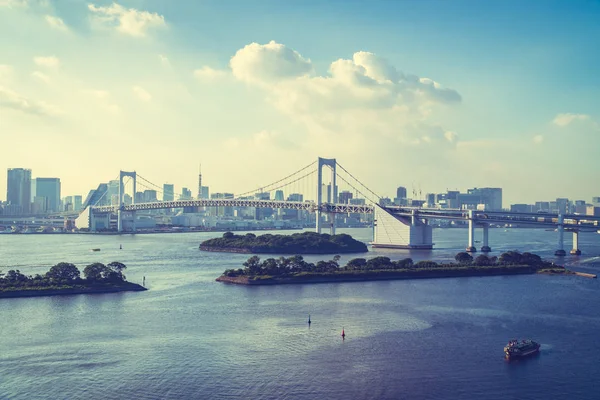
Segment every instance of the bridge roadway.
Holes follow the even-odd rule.
[[[558,225],[559,214],[549,213],[520,213],[504,211],[481,211],[473,210],[471,214],[469,210],[451,209],[439,209],[393,206],[380,207],[398,217],[410,218],[414,217],[420,220],[429,220],[433,219],[446,220],[471,220],[479,225],[497,224],[502,225],[509,224],[523,226],[554,227]],[[317,203],[310,201],[303,202],[247,199],[203,199],[201,200],[184,200],[160,202],[140,203],[121,206],[120,210],[126,212],[191,207],[249,207],[300,210],[311,212],[315,212],[319,209]],[[574,214],[564,214],[563,227],[582,229],[587,227],[591,230],[595,230],[600,224],[600,216],[594,216]],[[322,203],[320,207],[321,212],[328,213],[348,213],[365,214],[374,213],[374,205],[361,205]],[[90,208],[94,214],[115,213],[120,209],[116,206],[94,206]]]

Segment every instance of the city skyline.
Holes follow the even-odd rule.
[[[591,38],[600,34],[597,24],[600,6],[589,2],[527,4],[525,13],[518,2],[372,2],[369,7],[353,2],[305,3],[303,8],[268,0],[251,6],[227,1],[180,4],[177,8],[160,1],[123,1],[69,2],[5,0],[0,7],[0,107],[1,127],[17,151],[7,152],[0,163],[1,168],[29,168],[38,176],[60,176],[64,195],[85,195],[99,183],[113,180],[119,169],[138,171],[156,183],[169,182],[178,187],[196,188],[198,162],[203,164],[204,183],[215,192],[246,191],[271,182],[321,156],[336,158],[377,193],[393,198],[396,186],[420,185],[423,193],[436,193],[448,188],[503,187],[506,205],[566,197],[588,201],[597,194],[600,174],[593,161],[600,144],[600,116],[594,102],[600,92],[600,78],[593,72],[599,56],[587,50]],[[477,11],[477,22],[463,15],[466,7]],[[0,193],[6,194],[6,181],[0,179]],[[341,9],[345,19],[337,20]]]

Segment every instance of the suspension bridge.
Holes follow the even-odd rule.
[[[558,233],[556,256],[566,255],[564,248],[564,232],[573,232],[573,247],[571,254],[581,254],[579,247],[579,232],[596,231],[600,223],[600,217],[574,214],[522,213],[503,211],[486,211],[388,206],[380,204],[381,197],[371,190],[334,159],[320,158],[316,161],[275,182],[241,194],[222,194],[221,198],[201,198],[201,182],[197,199],[140,202],[136,200],[137,184],[161,193],[161,188],[134,171],[120,171],[119,176],[118,200],[116,205],[97,205],[103,198],[98,198],[94,204],[88,205],[75,221],[77,228],[97,231],[99,220],[104,227],[109,226],[111,215],[117,214],[117,232],[123,232],[123,218],[131,219],[131,231],[136,232],[136,212],[164,209],[211,207],[252,208],[263,208],[304,211],[315,215],[315,227],[318,234],[327,227],[332,235],[336,232],[336,214],[374,214],[373,247],[413,249],[433,249],[433,244],[431,220],[462,220],[468,222],[468,239],[466,250],[475,253],[475,228],[483,229],[481,252],[491,252],[489,241],[489,226],[513,224],[518,226],[555,228]],[[285,190],[298,192],[303,184],[305,189],[293,199],[271,198],[266,199],[260,194]],[[133,195],[131,204],[124,204],[125,178],[132,182]],[[348,190],[339,192],[338,184],[340,180]],[[306,193],[312,193],[314,200],[303,200]],[[324,183],[324,170],[331,173]]]

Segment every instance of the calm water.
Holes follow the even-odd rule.
[[[199,242],[216,234],[197,233],[124,236],[60,235],[0,235],[0,269],[18,268],[28,274],[43,273],[57,261],[75,262],[81,269],[90,262],[126,262],[128,279],[139,283],[145,275],[148,292],[0,300],[0,399],[493,399],[597,399],[600,351],[599,280],[574,277],[522,276],[255,287],[237,287],[214,282],[224,269],[238,267],[248,256],[198,252]],[[555,249],[556,233],[539,230],[509,230],[490,230],[490,243],[496,254],[504,250],[534,251],[549,258]],[[395,259],[411,256],[415,259],[447,259],[465,247],[467,231],[457,230],[434,230],[435,252],[411,254],[405,251],[373,251],[370,255],[387,255]],[[600,268],[600,234],[583,234],[581,240],[582,257],[565,258],[578,270],[597,273]],[[504,362],[502,348],[508,339],[530,337],[542,342],[541,355],[518,362]],[[346,231],[365,242],[371,237],[368,229]],[[339,337],[343,326],[347,335],[345,342]],[[309,330],[306,323],[309,312],[313,323]]]

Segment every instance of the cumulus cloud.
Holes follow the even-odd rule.
[[[92,20],[100,26],[114,28],[121,33],[136,37],[144,37],[149,29],[154,28],[166,27],[164,16],[146,11],[140,11],[134,8],[126,8],[115,2],[111,5],[106,7],[89,4],[88,9],[93,13]]]
[[[60,62],[58,58],[54,56],[48,56],[46,57],[40,56],[34,58],[34,62],[39,66],[54,68],[58,67],[60,64]]]
[[[0,82],[9,80],[12,76],[13,72],[13,68],[11,66],[3,64],[0,64]]]
[[[35,78],[47,84],[49,84],[51,80],[47,75],[39,71],[33,71],[31,75]]]
[[[310,60],[304,58],[296,51],[274,41],[272,41],[267,44],[263,45],[256,43],[252,43],[237,51],[230,61],[230,67],[235,77],[240,80],[255,83],[269,82],[299,77],[310,74],[313,68]]]
[[[269,151],[274,149],[283,150],[291,149],[297,147],[295,143],[286,137],[279,131],[262,130],[247,138],[229,138],[224,143],[227,148],[234,149],[240,149],[260,151]]]
[[[588,121],[590,120],[590,116],[585,114],[563,113],[557,114],[555,118],[553,119],[552,123],[560,127],[565,127],[575,122]]]
[[[0,7],[16,8],[19,7],[27,7],[28,5],[28,0],[0,0]]]
[[[43,115],[50,116],[60,114],[60,109],[42,102],[35,101],[27,98],[7,88],[0,86],[0,107],[21,111],[28,114],[35,115]]]
[[[196,78],[203,79],[211,80],[218,79],[225,77],[228,73],[226,71],[214,69],[210,67],[206,66],[202,67],[202,68],[194,70],[193,74]]]
[[[354,54],[351,59],[339,59],[331,63],[327,75],[316,75],[310,59],[304,57],[296,51],[281,44],[272,41],[265,45],[252,43],[237,51],[229,63],[234,77],[242,81],[257,85],[266,91],[268,98],[279,110],[293,118],[306,124],[311,132],[318,135],[325,133],[340,133],[367,136],[376,135],[410,144],[454,144],[458,138],[457,134],[428,121],[435,106],[461,103],[462,98],[457,91],[443,86],[434,80],[403,73],[383,58],[369,52],[361,51]]]
[[[53,28],[64,32],[68,31],[68,28],[62,19],[58,17],[50,15],[46,15],[45,18],[46,22]]]
[[[145,102],[149,102],[152,98],[152,96],[146,90],[139,86],[133,86],[132,89],[135,95],[141,100]]]

